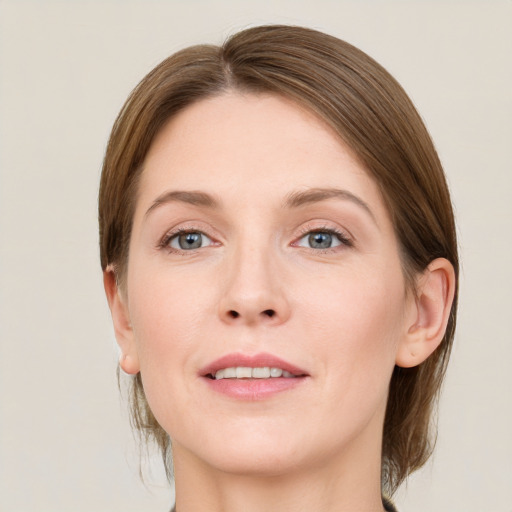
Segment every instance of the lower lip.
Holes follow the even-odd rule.
[[[217,392],[239,400],[254,401],[266,399],[276,394],[293,389],[303,383],[307,377],[284,378],[250,379],[222,379],[216,380],[204,377],[210,388]]]

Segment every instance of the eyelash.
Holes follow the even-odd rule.
[[[349,248],[353,247],[354,245],[353,239],[349,237],[346,233],[338,229],[332,227],[322,226],[311,226],[307,225],[301,228],[301,236],[291,245],[295,245],[306,236],[315,233],[324,233],[329,234],[336,238],[340,243],[340,245]],[[319,249],[303,247],[315,252],[315,254],[320,254],[329,253],[335,251],[339,248],[337,247],[331,247],[323,249]]]
[[[181,235],[188,234],[197,233],[202,235],[213,241],[212,237],[208,236],[203,230],[192,228],[180,228],[167,233],[160,241],[157,246],[158,249],[166,250],[170,253],[182,255],[190,254],[191,253],[195,253],[198,249],[187,250],[181,249],[176,249],[170,246],[170,242],[175,238]]]
[[[300,231],[300,236],[290,245],[297,247],[301,247],[297,243],[306,236],[316,233],[324,233],[335,237],[340,243],[340,245],[349,248],[354,247],[354,242],[345,232],[331,227],[323,226],[304,226]],[[192,250],[176,249],[171,247],[170,242],[175,238],[181,235],[195,233],[201,234],[213,241],[213,238],[209,236],[200,229],[190,228],[180,228],[167,233],[158,244],[157,249],[166,250],[170,253],[184,255],[193,253],[200,249],[190,249]],[[336,250],[338,246],[321,249],[303,247],[318,254],[330,253]]]

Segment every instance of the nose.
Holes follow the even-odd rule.
[[[287,321],[290,316],[290,305],[285,292],[285,285],[283,272],[279,272],[281,267],[277,263],[277,258],[270,250],[257,249],[253,246],[237,252],[226,264],[228,268],[223,277],[222,295],[220,302],[219,314],[223,322],[242,325],[279,325]]]

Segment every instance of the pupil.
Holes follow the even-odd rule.
[[[202,241],[202,237],[200,233],[186,233],[179,236],[179,244],[181,249],[191,249],[200,248]]]
[[[327,248],[331,247],[332,243],[332,236],[328,233],[322,233],[316,232],[318,233],[313,233],[309,235],[309,243],[312,248]]]

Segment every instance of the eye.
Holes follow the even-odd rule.
[[[212,244],[212,240],[204,234],[198,231],[187,231],[183,232],[180,232],[172,236],[167,240],[166,245],[172,249],[181,250],[185,250],[185,251],[198,249]]]
[[[296,244],[297,246],[315,249],[328,249],[343,245],[351,246],[351,242],[341,233],[328,229],[324,229],[322,230],[310,231],[300,238]]]

